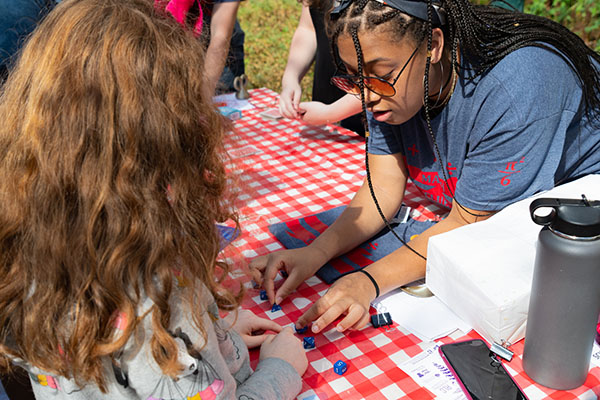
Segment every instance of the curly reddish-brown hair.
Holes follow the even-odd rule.
[[[189,281],[189,311],[199,329],[206,334],[201,322],[200,292],[206,286],[223,309],[238,306],[240,296],[222,289],[215,269],[228,267],[215,261],[220,248],[215,223],[236,216],[227,206],[222,144],[225,122],[213,106],[210,94],[203,89],[203,44],[168,17],[156,14],[151,0],[63,0],[33,33],[0,94],[0,311],[0,366],[7,370],[15,356],[49,372],[106,387],[102,358],[113,356],[131,336],[141,316],[135,314],[145,295],[154,302],[152,312],[153,336],[151,340],[153,354],[164,373],[174,376],[179,370],[176,344],[168,331],[171,314],[169,302],[175,288],[173,269]],[[122,335],[115,335],[113,324],[119,312],[127,314],[127,325]]]

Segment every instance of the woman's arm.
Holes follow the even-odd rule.
[[[361,273],[344,276],[334,283],[328,292],[321,298],[304,314],[298,320],[296,325],[301,328],[312,321],[312,331],[316,333],[322,330],[341,315],[346,314],[337,326],[338,331],[343,331],[350,328],[359,330],[369,321],[369,305],[375,298],[375,289],[373,284],[367,276]],[[426,261],[404,246],[364,269],[374,278],[380,288],[380,296],[398,287],[424,277],[425,273]],[[450,231],[464,225],[486,219],[491,215],[490,213],[462,208],[453,201],[453,206],[447,218],[439,222],[409,242],[410,246],[419,253],[426,257],[428,240],[431,236]],[[471,214],[483,215],[485,216],[475,216]]]
[[[303,5],[299,22],[292,39],[286,66],[282,79],[282,89],[280,97],[280,111],[283,116],[287,118],[295,118],[299,116],[298,111],[298,106],[300,101],[301,91],[300,82],[308,70],[314,59],[317,48],[317,42],[315,29],[310,14],[308,5]]]
[[[251,264],[251,270],[255,280],[263,285],[271,302],[279,303],[329,260],[354,248],[381,230],[385,226],[373,202],[366,179],[351,202],[337,220],[308,246],[300,249],[284,250],[254,259]],[[389,219],[395,215],[401,206],[407,178],[407,172],[400,154],[392,155],[370,155],[369,159],[373,188],[385,217]],[[275,293],[273,282],[276,275],[282,268],[287,272],[288,277]]]
[[[209,93],[214,94],[225,65],[230,46],[231,37],[233,32],[239,5],[239,1],[232,1],[228,2],[223,2],[214,4],[210,25],[210,39],[205,58],[205,67],[209,88]]]

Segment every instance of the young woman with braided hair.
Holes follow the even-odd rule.
[[[471,5],[468,0],[446,0],[439,3],[428,0],[342,0],[332,12],[329,30],[338,68],[344,73],[332,79],[338,87],[360,98],[368,126],[366,150],[367,178],[342,215],[306,248],[281,251],[255,260],[252,265],[255,277],[265,287],[270,298],[278,303],[329,260],[352,249],[384,228],[401,206],[407,179],[411,179],[427,197],[450,210],[447,217],[438,223],[398,225],[399,249],[357,273],[344,276],[296,322],[299,328],[313,321],[312,330],[317,333],[341,315],[346,315],[337,326],[338,330],[362,328],[367,322],[370,302],[379,295],[423,277],[425,272],[427,244],[429,237],[484,219],[510,204],[561,183],[589,174],[600,173],[600,57],[567,29],[547,19],[492,7]],[[289,277],[275,293],[272,279],[281,268]]]

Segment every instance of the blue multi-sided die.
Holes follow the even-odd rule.
[[[296,332],[296,333],[301,334],[305,333],[308,329],[308,325],[304,326],[304,327],[299,329],[294,326],[294,328]]]
[[[275,312],[281,310],[281,306],[277,304],[273,304],[271,311],[271,312]]]
[[[343,375],[347,370],[347,364],[344,362],[340,360],[336,361],[333,368],[335,370],[333,371],[339,375]]]
[[[268,296],[267,295],[266,290],[261,290],[259,293],[260,299],[263,300],[268,300]]]
[[[303,347],[306,349],[310,349],[315,348],[315,338],[312,336],[307,337],[303,338]]]

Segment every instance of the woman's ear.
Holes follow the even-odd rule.
[[[432,63],[436,63],[440,61],[442,57],[444,48],[444,34],[440,28],[434,28],[432,31],[432,45],[431,52],[432,50],[431,61]]]

